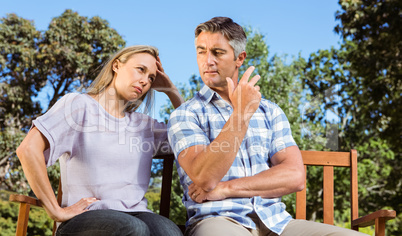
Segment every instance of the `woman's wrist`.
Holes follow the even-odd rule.
[[[175,108],[179,107],[184,101],[184,100],[176,87],[172,87],[174,88],[168,89],[165,91],[164,91],[167,96],[168,96],[174,107]]]

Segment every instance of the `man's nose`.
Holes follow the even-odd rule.
[[[206,61],[207,65],[213,65],[215,63],[215,59],[214,55],[210,52],[207,52],[206,57]]]

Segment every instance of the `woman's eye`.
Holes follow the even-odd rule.
[[[149,77],[150,82],[152,83],[156,80],[155,79],[154,77]]]
[[[142,67],[137,67],[138,70],[142,72],[144,72],[144,68]]]

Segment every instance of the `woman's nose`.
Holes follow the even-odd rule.
[[[140,81],[140,85],[141,84],[145,86],[148,82],[148,78],[145,76],[144,76],[140,79],[139,83]]]

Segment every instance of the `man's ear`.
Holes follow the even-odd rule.
[[[239,68],[243,63],[247,55],[245,51],[244,51],[240,53],[236,60],[236,67]]]

